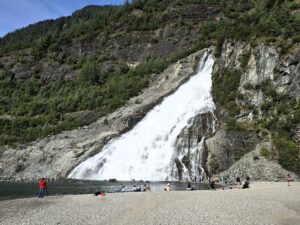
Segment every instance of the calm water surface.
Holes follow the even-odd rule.
[[[47,185],[48,187],[45,195],[56,195],[79,194],[92,194],[98,191],[102,191],[110,193],[118,192],[122,186],[125,186],[125,191],[127,192],[132,191],[134,185],[139,186],[143,186],[144,182],[125,182],[117,181],[119,182],[97,181],[62,181],[60,182],[48,182]],[[8,199],[19,198],[32,197],[37,196],[38,190],[38,186],[37,182],[4,182],[0,184],[0,200],[4,200]],[[159,192],[164,190],[164,187],[168,182],[154,182],[150,182],[151,191]],[[179,182],[169,182],[171,184],[173,190],[175,191],[186,190],[187,183]],[[203,190],[208,189],[208,185],[200,183],[193,183],[192,186],[197,190]]]

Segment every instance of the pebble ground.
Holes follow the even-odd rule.
[[[211,191],[154,192],[138,193],[124,193],[108,194],[104,197],[96,197],[92,195],[63,196],[47,197],[43,199],[34,198],[0,201],[0,225],[100,225],[216,225],[299,225],[300,223],[300,183],[294,183],[289,188],[286,183],[254,183],[250,189],[235,189]]]

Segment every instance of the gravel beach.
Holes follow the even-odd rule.
[[[78,224],[83,225],[151,225],[194,225],[233,225],[237,224],[250,225],[269,225],[273,224],[288,225],[300,225],[300,183],[293,183],[289,188],[286,183],[253,183],[250,189],[235,189],[211,191],[198,191],[158,192],[134,193],[122,193],[108,194],[104,197],[96,197],[92,195],[77,195],[45,197],[44,199],[32,198],[0,201],[0,224],[3,225],[70,225]]]

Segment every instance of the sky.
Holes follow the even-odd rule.
[[[26,26],[33,23],[43,20],[48,19],[54,19],[63,16],[67,16],[72,14],[76,10],[80,9],[85,6],[90,5],[97,5],[120,4],[124,3],[124,0],[0,0],[0,37],[4,36],[7,33]]]

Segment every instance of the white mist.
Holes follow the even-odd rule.
[[[148,180],[153,181],[176,180],[171,175],[172,165],[175,154],[175,143],[177,137],[183,129],[188,125],[188,121],[200,113],[212,112],[215,108],[211,94],[212,81],[211,79],[212,69],[214,61],[212,56],[206,53],[200,61],[198,73],[193,76],[173,94],[167,97],[158,105],[151,110],[133,129],[117,138],[113,139],[105,146],[101,152],[85,161],[78,166],[70,173],[69,178],[81,179],[100,180],[115,178],[119,180]]]

